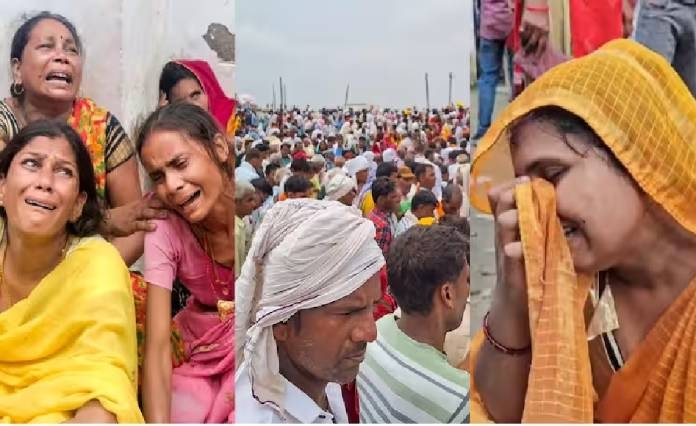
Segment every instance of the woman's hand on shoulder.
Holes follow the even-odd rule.
[[[142,199],[117,207],[108,210],[105,216],[105,232],[109,238],[127,237],[137,232],[143,231],[150,232],[155,230],[156,226],[152,221],[156,219],[163,219],[167,217],[167,210],[164,204],[156,197],[149,197],[147,196]]]

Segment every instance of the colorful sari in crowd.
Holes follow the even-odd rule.
[[[208,255],[207,250],[195,237],[188,222],[176,214],[172,214],[166,219],[157,221],[157,229],[145,235],[145,279],[151,285],[171,290],[176,277],[192,293],[186,307],[175,316],[174,321],[180,331],[184,349],[184,362],[172,370],[172,386],[171,421],[175,423],[214,423],[233,422],[234,392],[234,305],[233,270],[216,262]]]
[[[617,318],[614,308],[595,302],[590,296],[590,287],[596,278],[576,274],[562,228],[555,212],[555,194],[552,185],[537,180],[517,188],[516,197],[525,264],[532,345],[532,358],[522,420],[535,423],[608,422],[660,422],[677,423],[696,421],[696,281],[692,282],[662,315],[644,339],[621,367],[610,375],[608,388],[603,393],[594,387],[592,373],[598,362],[596,347],[588,338],[613,329],[610,318]],[[485,192],[491,185],[513,178],[509,141],[509,126],[532,110],[546,106],[558,106],[582,118],[598,135],[645,193],[687,231],[696,233],[696,103],[682,80],[663,58],[632,41],[618,40],[609,43],[591,55],[565,63],[544,74],[507,107],[482,140],[472,165],[471,201],[479,210],[490,212]],[[490,421],[490,417],[472,379],[472,422]],[[484,338],[480,333],[473,341],[468,370],[473,373]]]
[[[105,409],[114,414],[120,423],[143,423],[143,418],[137,402],[137,351],[134,307],[127,268],[118,252],[100,237],[75,240],[58,266],[40,281],[28,297],[0,314],[0,419],[0,423],[60,423],[72,418],[76,410],[92,400],[98,400]]]
[[[235,100],[228,97],[222,88],[211,67],[206,61],[198,60],[177,60],[176,63],[185,67],[195,75],[202,87],[208,98],[210,114],[215,117],[218,123],[230,138],[234,136],[239,123],[236,119],[236,104]]]
[[[594,51],[610,40],[622,37],[623,33],[622,0],[606,0],[589,2],[585,0],[549,0],[549,36],[547,49],[537,57],[522,54],[522,43],[520,33],[525,0],[515,0],[515,22],[511,37],[512,50],[516,52],[514,70],[516,93],[520,92],[531,80],[535,79],[552,67],[570,58],[576,58],[584,56]]]

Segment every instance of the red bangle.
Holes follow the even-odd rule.
[[[483,325],[483,331],[486,338],[489,343],[497,350],[507,355],[517,356],[522,355],[528,353],[531,349],[531,344],[523,348],[510,348],[502,344],[493,338],[491,334],[488,321],[490,313],[490,311],[484,316]]]
[[[549,7],[547,6],[544,7],[544,6],[537,7],[533,6],[528,6],[524,8],[527,9],[525,10],[532,12],[549,12]]]

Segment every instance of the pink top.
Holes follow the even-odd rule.
[[[489,40],[505,40],[512,30],[513,24],[513,13],[508,3],[508,0],[481,0],[481,6],[480,37]]]
[[[214,265],[211,259],[196,238],[187,222],[183,218],[171,212],[166,219],[156,221],[157,229],[152,232],[146,233],[144,246],[145,254],[145,266],[144,277],[147,282],[153,285],[171,290],[176,276],[200,303],[207,306],[216,306],[218,300],[234,300],[234,291],[232,279],[233,273],[231,268],[227,268],[219,264]],[[216,279],[213,270],[213,266],[219,279],[223,284],[215,284]]]

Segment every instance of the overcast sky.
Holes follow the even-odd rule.
[[[276,95],[279,100],[278,80],[281,75],[287,90],[288,105],[335,106],[344,104],[346,84],[350,83],[349,103],[366,103],[388,107],[425,106],[425,72],[429,74],[431,106],[444,106],[448,99],[448,72],[454,73],[452,100],[468,103],[470,48],[473,35],[472,0],[243,0],[238,0],[236,17],[237,49],[236,83],[237,93],[252,95],[261,106],[272,102],[272,85],[276,85]]]

